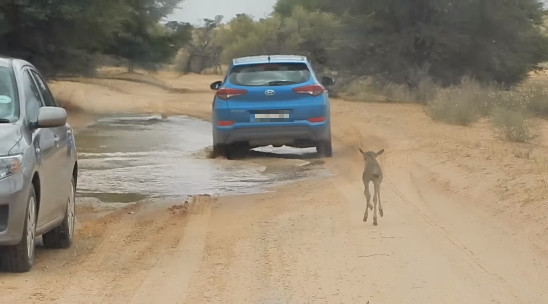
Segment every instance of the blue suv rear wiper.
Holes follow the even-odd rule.
[[[11,120],[3,118],[0,118],[0,123],[10,123],[11,121]]]

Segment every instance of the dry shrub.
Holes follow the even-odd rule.
[[[548,118],[548,89],[545,85],[537,84],[526,84],[516,90],[522,95],[525,100],[526,105],[529,110],[536,115],[539,116]]]
[[[402,103],[417,102],[416,96],[414,91],[407,85],[399,84],[390,84],[383,87],[382,89],[388,100],[392,102],[400,102]]]
[[[348,84],[341,88],[341,92],[340,95],[347,100],[381,102],[424,103],[435,95],[438,87],[430,78],[426,77],[418,82],[417,88],[412,88],[404,84],[383,84],[377,81],[372,77],[364,77],[349,81]]]
[[[346,79],[339,79],[336,83],[346,83],[346,85],[340,86],[336,85],[337,95],[347,100],[356,101],[380,102],[384,102],[388,100],[387,96],[380,90],[378,89],[374,79],[371,77],[360,77],[362,78],[344,80]]]
[[[427,112],[433,119],[448,123],[466,126],[476,121],[482,116],[486,114],[490,106],[492,99],[497,97],[492,88],[487,87],[482,87],[479,83],[468,77],[463,77],[459,85],[438,90],[436,95],[433,100],[427,103]]]
[[[537,127],[533,122],[532,115],[527,112],[500,107],[493,110],[492,117],[493,124],[497,129],[501,137],[508,140],[518,142],[529,142],[537,137],[536,131]]]
[[[428,77],[423,77],[419,82],[417,87],[415,91],[415,99],[419,102],[425,104],[429,101],[436,96],[437,93],[439,88],[438,84],[436,84],[432,78]]]

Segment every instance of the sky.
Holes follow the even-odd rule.
[[[194,25],[202,25],[202,19],[207,18],[213,19],[217,15],[223,15],[224,17],[223,21],[227,22],[239,13],[245,13],[251,15],[256,19],[268,16],[273,11],[273,7],[277,0],[183,0],[180,5],[181,9],[177,9],[166,19],[183,22],[188,22]],[[548,0],[538,0],[546,5],[544,7],[548,7]]]
[[[251,15],[256,19],[268,16],[273,10],[276,0],[185,0],[179,5],[182,9],[176,9],[167,19],[175,21],[186,22],[196,25],[202,24],[202,18],[208,18],[212,19],[217,15],[223,15],[224,17],[223,21],[226,22],[233,18],[236,14],[243,13]]]

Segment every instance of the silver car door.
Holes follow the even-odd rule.
[[[55,175],[55,168],[53,161],[56,151],[55,137],[53,131],[47,128],[38,128],[34,127],[32,131],[32,139],[36,155],[38,170],[40,181],[40,205],[37,217],[37,226],[39,227],[55,219],[53,208],[57,199],[57,193]],[[36,125],[38,118],[39,109],[44,105],[38,89],[35,84],[29,69],[25,68],[22,75],[22,83],[25,96],[25,112],[29,125]]]
[[[54,167],[54,171],[52,177],[55,177],[55,189],[57,189],[57,197],[54,206],[52,206],[53,211],[58,217],[63,216],[65,212],[67,199],[70,192],[71,180],[74,161],[73,161],[75,154],[70,143],[71,137],[72,135],[68,123],[63,126],[49,129],[54,133],[55,147],[56,151],[52,159],[52,166]],[[46,83],[39,73],[35,70],[32,70],[32,75],[39,90],[45,106],[54,107],[58,107]]]

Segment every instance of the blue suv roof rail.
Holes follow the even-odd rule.
[[[291,55],[262,55],[260,56],[254,56],[242,57],[233,59],[233,63],[234,65],[254,63],[282,62],[307,62],[307,56]]]

